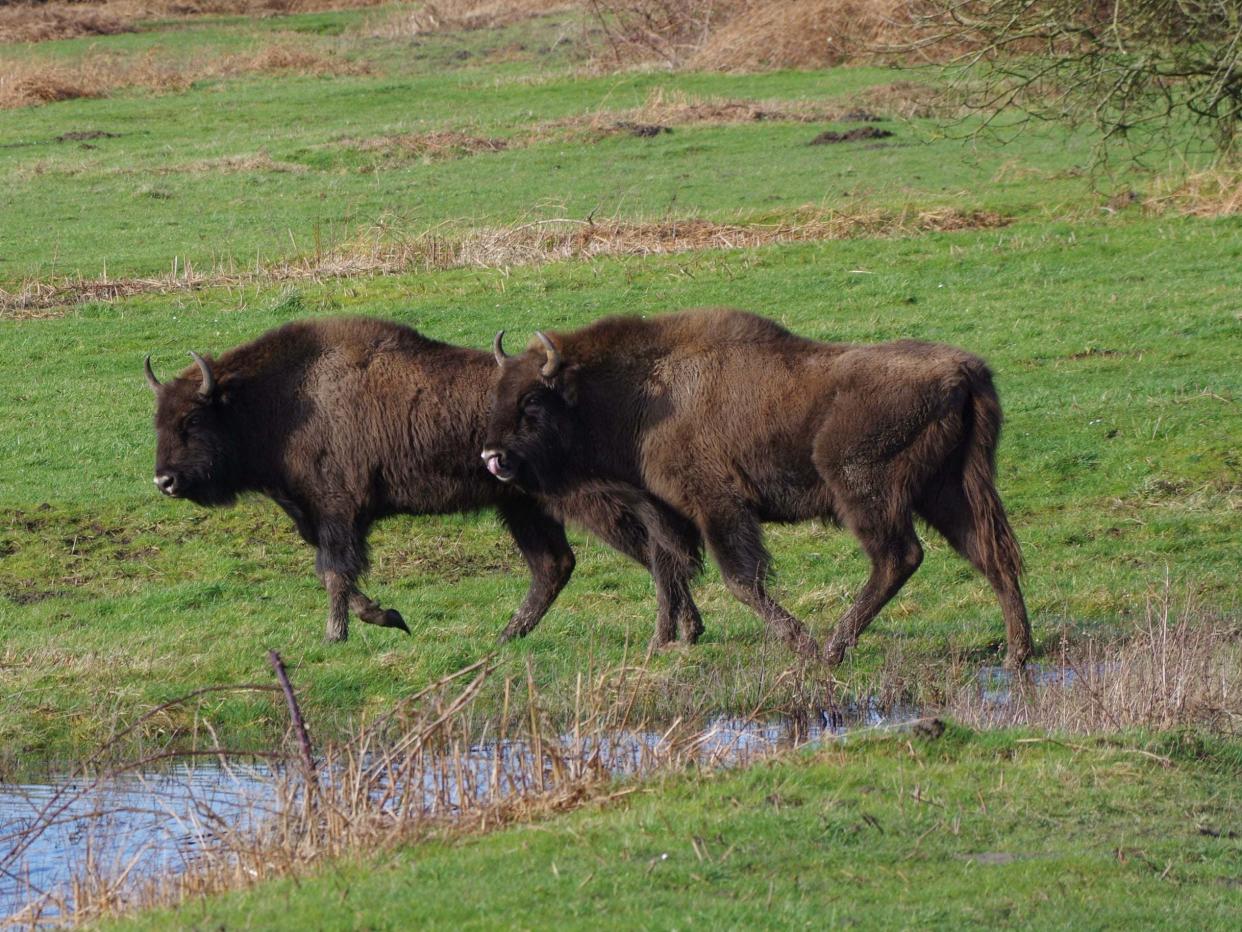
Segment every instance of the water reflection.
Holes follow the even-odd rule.
[[[0,785],[0,917],[55,917],[55,901],[71,902],[73,880],[89,875],[123,879],[130,887],[153,875],[185,869],[224,833],[247,833],[275,814],[281,803],[279,772],[266,766],[240,766],[201,763],[153,772],[127,773],[90,780],[54,779],[42,784]],[[487,742],[456,752],[442,761],[423,759],[418,770],[424,812],[447,817],[467,803],[494,802],[529,791],[568,766],[570,778],[601,770],[620,777],[641,775],[668,759],[660,750],[672,739],[670,731],[625,731],[586,736],[564,735],[556,748],[536,747],[525,741]],[[886,709],[870,704],[843,712],[818,712],[759,721],[736,718],[715,718],[687,741],[684,730],[677,736],[679,758],[711,767],[735,766],[776,750],[797,747],[860,729],[898,725],[918,718],[913,708]],[[370,785],[376,811],[409,803],[409,786],[400,786],[401,775],[379,772]],[[335,779],[330,768],[318,776],[322,783]]]

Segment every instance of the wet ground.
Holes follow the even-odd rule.
[[[62,903],[72,902],[72,886],[88,877],[119,878],[122,891],[158,874],[183,870],[220,842],[221,833],[243,833],[277,814],[289,787],[279,770],[262,765],[237,765],[213,761],[170,769],[0,786],[0,917],[31,919],[35,913],[53,919]],[[776,750],[792,748],[865,730],[901,727],[920,719],[914,709],[883,710],[870,705],[843,715],[822,713],[760,721],[721,718],[710,722],[689,742],[680,734],[678,754],[708,767],[736,766]],[[532,763],[533,751],[527,742],[482,743],[453,758],[451,767],[421,765],[423,808],[430,817],[450,817],[468,794],[472,803],[493,802],[527,791],[540,768]],[[671,740],[668,732],[630,731],[589,737],[564,736],[556,753],[559,760],[605,768],[618,777],[640,776],[670,760],[661,745]],[[329,770],[318,779],[332,780]]]
[[[106,878],[121,898],[150,878],[185,870],[202,857],[228,851],[221,838],[244,839],[295,802],[299,780],[277,767],[197,757],[194,763],[89,776],[63,776],[25,784],[0,784],[0,924],[54,919],[74,898],[74,884]],[[869,732],[908,728],[921,735],[937,738],[944,725],[925,710],[865,703],[841,712],[822,712],[762,719],[716,718],[689,730],[682,724],[664,731],[632,730],[563,736],[551,746],[536,748],[526,740],[488,741],[447,752],[422,752],[417,766],[392,779],[392,755],[362,767],[376,770],[367,783],[375,811],[418,815],[449,820],[463,810],[510,799],[589,772],[635,778],[675,763],[711,768],[739,766],[770,753]],[[984,667],[976,673],[974,694],[981,709],[1002,726],[1018,706],[1023,687],[1070,687],[1079,675],[1068,667],[1029,668],[1022,687],[1001,667]],[[331,766],[322,766],[315,778],[324,786],[338,779]]]

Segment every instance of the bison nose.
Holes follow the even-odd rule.
[[[157,487],[163,494],[171,496],[176,494],[177,481],[176,476],[170,473],[162,473],[155,476],[154,481]]]

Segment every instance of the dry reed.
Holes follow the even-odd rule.
[[[1063,637],[1055,667],[1037,673],[1026,683],[1005,684],[998,696],[995,684],[977,683],[953,691],[943,712],[958,722],[977,728],[1025,726],[1056,734],[1094,734],[1146,729],[1196,728],[1232,736],[1242,734],[1242,628],[1237,623],[1204,617],[1187,603],[1178,611],[1167,588],[1149,599],[1144,617],[1127,637],[1073,643]]]
[[[1148,212],[1159,214],[1170,213],[1180,215],[1202,217],[1217,217],[1242,213],[1242,169],[1234,165],[1223,165],[1209,170],[1171,175],[1158,181],[1152,193],[1143,201],[1144,207]]]
[[[177,904],[193,897],[250,886],[274,877],[301,875],[328,859],[382,851],[419,839],[485,831],[593,802],[603,802],[630,794],[636,787],[617,781],[675,771],[742,764],[780,748],[788,735],[745,731],[748,720],[711,724],[678,720],[654,730],[633,715],[638,695],[649,688],[642,666],[579,674],[569,722],[552,722],[544,711],[529,667],[525,679],[504,682],[502,715],[479,724],[470,711],[490,673],[482,660],[427,687],[384,716],[361,727],[351,740],[327,746],[313,762],[308,742],[285,759],[307,763],[247,772],[248,798],[226,795],[224,809],[207,797],[194,797],[175,829],[192,840],[192,855],[174,869],[143,873],[140,855],[127,850],[121,861],[91,847],[68,885],[52,889],[30,889],[31,900],[6,922],[33,927],[45,922],[81,924],[132,910]],[[22,854],[41,833],[72,825],[81,833],[134,812],[97,805],[74,808],[123,772],[151,766],[152,758],[64,785],[27,823],[0,835],[9,853],[0,858],[0,872],[20,876]],[[213,745],[194,754],[217,758],[226,775],[244,755]],[[296,702],[290,698],[291,721],[300,722]],[[246,689],[275,689],[247,684]]]
[[[773,680],[750,715],[726,722],[696,715],[653,726],[636,711],[663,682],[642,664],[599,670],[590,665],[577,678],[571,710],[555,721],[546,710],[532,671],[501,683],[499,715],[478,716],[473,708],[491,674],[485,659],[438,681],[357,730],[353,738],[323,747],[316,759],[304,730],[290,752],[229,752],[215,741],[185,754],[216,759],[227,775],[240,755],[275,761],[248,777],[249,795],[226,797],[224,805],[196,796],[176,832],[193,840],[192,854],[174,868],[144,873],[136,854],[119,861],[91,848],[69,885],[31,892],[31,901],[7,922],[32,927],[46,921],[82,923],[137,909],[177,904],[201,895],[247,887],[274,877],[302,875],[330,859],[382,852],[416,840],[476,833],[633,793],[636,778],[747,763],[772,752],[836,733],[831,727],[817,734],[795,715],[776,728],[764,724],[763,709],[784,678],[803,675],[822,704],[826,695],[820,678],[790,670]],[[1242,628],[1235,622],[1201,615],[1188,601],[1176,610],[1167,583],[1128,638],[1061,646],[1060,666],[1033,670],[1028,680],[993,682],[970,673],[971,685],[951,688],[937,713],[978,728],[1025,726],[1057,735],[1126,733],[1139,730],[1192,729],[1232,736],[1242,733]],[[71,827],[84,834],[99,820],[126,813],[92,805],[75,808],[115,775],[185,755],[167,751],[93,777],[88,768],[107,754],[106,745],[74,782],[66,782],[25,822],[0,831],[0,876],[20,876],[22,854],[41,833]],[[854,704],[869,709],[910,695],[909,664],[886,665],[880,682]],[[266,683],[211,687],[159,706],[117,734],[114,744],[173,706],[231,689],[269,691],[278,704],[281,690]],[[884,732],[901,729],[936,738],[944,726],[925,714],[860,730]],[[293,724],[301,721],[291,689],[285,691]],[[1138,741],[1128,750],[1153,757]]]
[[[654,222],[558,218],[538,220],[507,227],[454,229],[448,225],[409,236],[380,228],[318,254],[240,270],[233,266],[200,269],[174,258],[169,272],[162,276],[28,281],[9,290],[0,288],[0,317],[30,318],[61,315],[72,304],[121,298],[142,294],[166,294],[204,289],[438,270],[453,268],[503,268],[566,260],[585,260],[613,256],[640,256],[708,250],[750,249],[775,244],[871,237],[890,237],[1004,227],[1010,218],[990,211],[953,209],[845,212],[806,207],[782,219],[765,222],[722,223],[695,218]]]

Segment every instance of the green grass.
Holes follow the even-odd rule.
[[[184,94],[160,96],[123,90],[110,97],[0,112],[0,215],[7,233],[0,257],[0,283],[64,275],[130,275],[167,271],[174,256],[197,267],[249,265],[326,248],[373,224],[408,233],[451,220],[500,225],[541,217],[762,216],[813,203],[840,209],[952,206],[1038,214],[1099,202],[1082,170],[1091,140],[1054,129],[1027,137],[1020,152],[995,146],[969,147],[945,136],[930,119],[888,124],[896,135],[880,144],[807,145],[822,130],[839,124],[748,123],[724,126],[686,126],[650,139],[617,136],[595,144],[565,142],[555,133],[533,145],[438,162],[413,159],[387,165],[344,144],[346,140],[450,128],[499,138],[520,137],[548,121],[595,111],[618,111],[641,104],[654,91],[761,100],[849,100],[867,88],[911,77],[910,73],[871,67],[812,73],[737,75],[642,73],[585,77],[568,68],[570,53],[546,52],[535,70],[531,60],[557,36],[579,34],[556,18],[513,26],[497,38],[486,31],[429,37],[417,43],[374,39],[357,30],[340,39],[289,33],[307,47],[372,63],[373,75],[336,77],[260,76],[200,82]],[[191,58],[249,51],[273,39],[270,31],[227,24],[32,46],[21,57],[74,58],[87,49]],[[305,171],[203,171],[204,160],[262,155]],[[86,130],[117,134],[82,144],[56,141],[60,135]],[[356,27],[360,13],[338,14],[342,29]],[[518,46],[515,59],[495,52]]]
[[[1106,634],[1142,615],[1146,594],[1167,577],[1211,611],[1237,611],[1238,374],[1235,356],[1242,245],[1236,221],[1033,225],[1004,231],[781,247],[755,251],[562,264],[502,272],[452,272],[327,283],[298,291],[209,292],[90,305],[59,319],[6,324],[0,383],[0,422],[11,441],[0,452],[5,514],[0,533],[5,692],[0,742],[16,758],[71,757],[147,707],[198,685],[262,678],[267,647],[283,650],[319,727],[330,733],[486,653],[525,586],[525,572],[492,516],[391,521],[377,531],[369,592],[404,612],[414,637],[357,625],[348,645],[320,645],[324,597],[311,572],[312,556],[274,505],[257,499],[220,512],[159,499],[152,489],[151,397],[141,380],[141,358],[152,350],[161,375],[181,367],[187,348],[218,352],[291,317],[320,313],[370,313],[403,320],[450,341],[484,347],[500,326],[516,334],[587,322],[602,314],[727,302],[769,313],[807,336],[860,341],[909,336],[963,344],[992,361],[1008,415],[998,480],[1030,564],[1026,587],[1038,640],[1053,647],[1061,627]],[[571,701],[574,671],[634,655],[650,635],[655,605],[647,576],[599,546],[581,542],[577,577],[534,636],[499,652],[500,672],[520,675],[528,656],[550,696]],[[984,583],[933,534],[924,566],[863,639],[847,672],[862,677],[895,651],[924,665],[957,654],[985,663],[1002,642],[998,608]],[[729,597],[712,571],[699,588],[709,633],[695,650],[657,658],[656,666],[679,701],[748,708],[764,686],[750,667],[778,670],[788,659],[765,642],[759,620]],[[846,533],[803,525],[770,530],[781,594],[820,633],[825,632],[865,576],[865,562]],[[218,699],[209,711],[222,733],[245,745],[283,729],[283,711],[263,698]],[[151,738],[186,740],[189,712],[162,722]]]
[[[263,883],[254,889],[112,923],[107,928],[824,928],[1235,928],[1242,847],[1237,836],[1242,745],[1167,737],[1147,747],[1167,764],[1119,744],[1093,740],[1072,747],[1008,733],[980,735],[952,729],[936,743],[893,737],[835,745],[733,772],[668,778],[614,803],[475,837],[431,841],[365,858],[332,863],[310,878]]]
[[[312,574],[312,555],[272,504],[256,499],[213,513],[158,499],[152,488],[152,400],[140,377],[148,351],[163,377],[183,366],[187,349],[217,353],[296,316],[355,313],[397,318],[444,340],[485,348],[495,331],[583,325],[606,313],[652,313],[723,302],[767,313],[806,336],[863,342],[908,336],[961,344],[994,364],[1008,417],[998,479],[1031,568],[1026,585],[1037,639],[1050,646],[1061,634],[1124,632],[1165,579],[1210,614],[1238,611],[1238,298],[1242,291],[1242,227],[1236,218],[1196,220],[1101,212],[1084,169],[1091,140],[1049,127],[1004,148],[949,140],[934,122],[894,123],[890,148],[804,145],[822,127],[774,122],[682,127],[653,139],[551,137],[532,146],[448,161],[371,160],[338,145],[345,138],[451,128],[515,138],[546,121],[638,106],[653,90],[760,100],[839,100],[908,74],[873,68],[750,76],[644,73],[585,77],[571,69],[578,51],[548,49],[567,28],[562,18],[409,42],[372,39],[350,12],[266,20],[206,19],[136,34],[1,50],[0,56],[144,55],[153,43],[182,54],[254,48],[278,30],[374,63],[374,75],[344,78],[271,77],[208,82],[164,97],[138,92],[0,113],[0,280],[151,273],[188,258],[198,265],[299,255],[377,224],[403,235],[452,219],[465,228],[547,215],[645,217],[777,216],[809,201],[837,211],[988,207],[1016,218],[1006,229],[579,262],[222,288],[51,308],[49,319],[0,319],[0,737],[0,768],[36,769],[76,759],[150,707],[198,686],[264,678],[267,647],[286,654],[318,734],[329,737],[486,653],[527,583],[521,563],[491,515],[389,521],[375,532],[370,593],[403,611],[414,637],[357,625],[348,645],[320,644],[325,599]],[[577,538],[579,571],[535,636],[497,652],[498,682],[531,664],[553,707],[571,703],[575,672],[640,656],[653,625],[654,601],[648,576],[597,544]],[[842,675],[861,687],[893,656],[924,671],[955,658],[990,663],[1002,643],[998,608],[983,582],[933,536],[923,568],[870,630]],[[701,647],[656,657],[648,714],[752,708],[790,660],[709,571],[697,592],[709,630]],[[783,600],[822,635],[847,606],[866,569],[848,534],[808,525],[770,530]],[[284,730],[284,711],[266,698],[219,696],[203,707],[172,710],[144,728],[142,742],[188,744],[202,715],[233,745],[270,742]],[[307,172],[162,170],[257,151]],[[83,150],[54,136],[87,128],[122,133]]]

